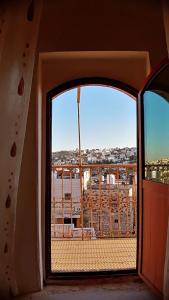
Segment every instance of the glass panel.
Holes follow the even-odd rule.
[[[143,96],[144,104],[144,132],[145,154],[145,179],[163,183],[169,184],[169,94],[159,91],[146,91]]]

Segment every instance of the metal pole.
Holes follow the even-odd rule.
[[[82,241],[84,236],[83,233],[83,197],[82,180],[82,167],[81,150],[81,142],[80,121],[80,98],[81,92],[80,87],[77,87],[77,102],[78,118],[78,133],[79,149],[79,162],[80,178],[80,190],[81,200],[80,198],[81,206],[81,220],[82,236]]]

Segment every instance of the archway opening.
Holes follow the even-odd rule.
[[[54,275],[91,274],[110,272],[121,273],[136,272],[137,266],[137,138],[136,101],[132,95],[114,87],[91,83],[83,85],[76,85],[70,89],[53,93],[48,102],[51,111],[50,136],[51,142],[49,151],[50,181],[48,187],[48,220],[50,215],[50,223],[48,222],[48,271]]]

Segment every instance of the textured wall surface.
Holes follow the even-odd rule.
[[[0,181],[1,185],[0,194],[0,211],[1,213],[0,222],[0,293],[1,299],[9,298],[9,294],[18,294],[18,288],[16,278],[16,270],[14,266],[14,262],[15,258],[14,253],[15,236],[16,214],[18,187],[22,156],[26,125],[32,81],[35,54],[40,17],[40,8],[39,10],[40,1],[36,2],[25,0],[23,1],[9,2],[7,1],[1,2],[0,17],[0,70],[0,109],[1,113],[0,124],[0,139],[1,143],[0,152]]]

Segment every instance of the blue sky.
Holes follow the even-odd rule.
[[[145,160],[155,160],[163,158],[169,158],[169,101],[152,91],[147,91],[144,95],[144,116],[145,122],[144,126],[145,134]]]
[[[99,148],[101,149],[106,148],[123,147],[127,146],[129,147],[136,146],[136,104],[135,100],[122,92],[109,87],[97,86],[86,86],[81,88],[80,114],[81,118],[81,149],[88,149]],[[78,148],[77,111],[77,89],[75,88],[60,95],[52,100],[52,151],[71,150]]]

